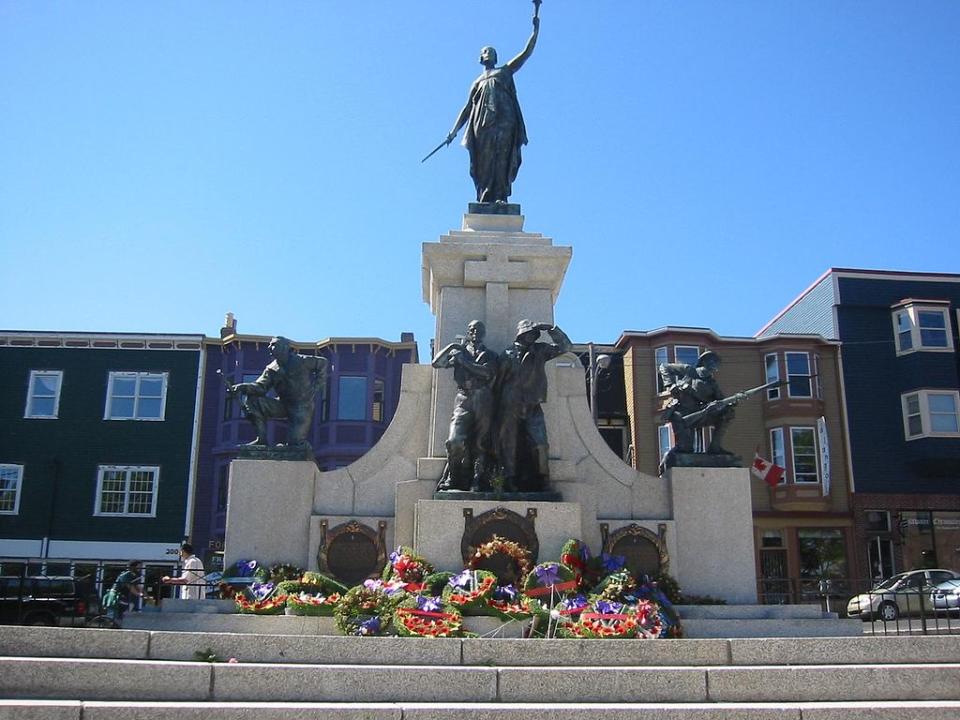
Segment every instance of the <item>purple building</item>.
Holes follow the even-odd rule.
[[[404,332],[398,343],[375,338],[330,338],[315,342],[290,342],[300,354],[324,356],[331,363],[326,392],[318,401],[309,440],[314,449],[317,463],[321,470],[330,470],[347,465],[359,458],[378,441],[392,419],[399,401],[402,365],[419,361],[414,334]],[[192,539],[198,554],[208,562],[213,552],[222,549],[225,527],[229,465],[235,454],[235,446],[254,440],[253,425],[243,417],[238,399],[227,397],[224,379],[232,383],[255,380],[271,360],[267,347],[271,336],[238,335],[233,315],[229,313],[220,338],[205,341],[206,354]],[[285,442],[286,424],[271,421],[268,426],[268,438],[271,443]]]

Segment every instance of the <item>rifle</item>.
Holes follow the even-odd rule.
[[[708,404],[701,410],[682,416],[684,423],[689,426],[699,421],[709,415],[715,414],[727,407],[735,404],[763,390],[781,386],[787,384],[787,380],[776,380],[741,392],[722,399],[713,401]]]

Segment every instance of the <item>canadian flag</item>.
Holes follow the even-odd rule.
[[[785,473],[785,469],[761,457],[757,451],[751,469],[751,473],[758,478],[762,480],[772,487],[777,486]]]

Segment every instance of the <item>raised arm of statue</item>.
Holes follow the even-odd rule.
[[[533,31],[525,47],[522,52],[508,62],[506,66],[512,73],[516,73],[523,65],[532,54],[535,47],[539,31],[539,17],[535,16],[533,19]]]
[[[463,350],[462,343],[453,342],[444,347],[435,357],[431,363],[432,367],[439,369],[451,367],[453,357]]]

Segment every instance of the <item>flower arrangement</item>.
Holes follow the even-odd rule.
[[[412,637],[454,637],[459,635],[462,627],[462,615],[454,606],[444,604],[441,598],[422,595],[416,595],[405,598],[394,611],[393,622],[399,636]]]
[[[275,584],[286,581],[295,580],[299,580],[303,574],[303,569],[288,563],[275,563],[269,567],[268,574],[268,580]]]
[[[345,594],[348,588],[330,577],[314,572],[306,572],[298,579],[279,582],[276,586],[276,591],[289,595],[298,595],[302,593],[317,595]]]
[[[287,596],[287,607],[294,615],[309,616],[332,616],[335,608],[342,596],[338,593],[333,593],[328,595],[318,594],[311,594],[306,591],[299,594],[292,594]]]
[[[576,592],[578,584],[575,578],[574,571],[565,565],[555,562],[540,563],[527,575],[523,587],[524,594],[531,600],[546,608],[551,608],[566,596]]]
[[[459,574],[451,577],[443,591],[442,598],[444,603],[451,605],[460,610],[469,609],[483,609],[497,584],[497,577],[490,571],[466,569]]]
[[[237,612],[244,614],[265,615],[278,615],[283,613],[287,599],[286,595],[277,594],[263,598],[249,598],[241,593],[237,593],[234,597]]]
[[[588,590],[599,580],[597,565],[587,545],[578,539],[570,539],[564,544],[560,554],[560,563],[571,569],[578,584],[578,589],[582,591]]]
[[[390,629],[394,611],[406,595],[399,587],[377,580],[368,580],[363,584],[350,589],[342,598],[335,608],[333,613],[338,629],[345,635],[367,636],[386,635]]]
[[[602,580],[594,589],[593,594],[599,596],[599,599],[611,601],[625,601],[629,602],[631,595],[635,593],[637,586],[636,580],[627,570],[620,570],[609,575]]]
[[[618,602],[598,599],[583,610],[577,622],[563,628],[562,635],[580,638],[631,638],[636,637],[641,622],[636,607]]]
[[[493,616],[506,620],[519,620],[529,618],[532,613],[528,599],[521,594],[513,584],[495,587],[487,602],[487,608]]]
[[[435,572],[425,577],[423,581],[423,586],[420,592],[427,595],[436,596],[442,595],[443,590],[454,575],[453,573],[443,571],[441,572]]]
[[[467,565],[469,569],[474,570],[479,569],[481,564],[494,556],[499,555],[505,556],[511,562],[514,577],[512,578],[518,586],[522,585],[533,564],[531,555],[528,549],[513,541],[494,535],[491,540],[478,546],[471,555]]]
[[[384,581],[395,580],[408,584],[407,591],[416,592],[422,590],[424,579],[433,572],[433,567],[423,557],[418,555],[410,547],[400,546],[390,554],[388,562],[384,568],[382,575]]]

